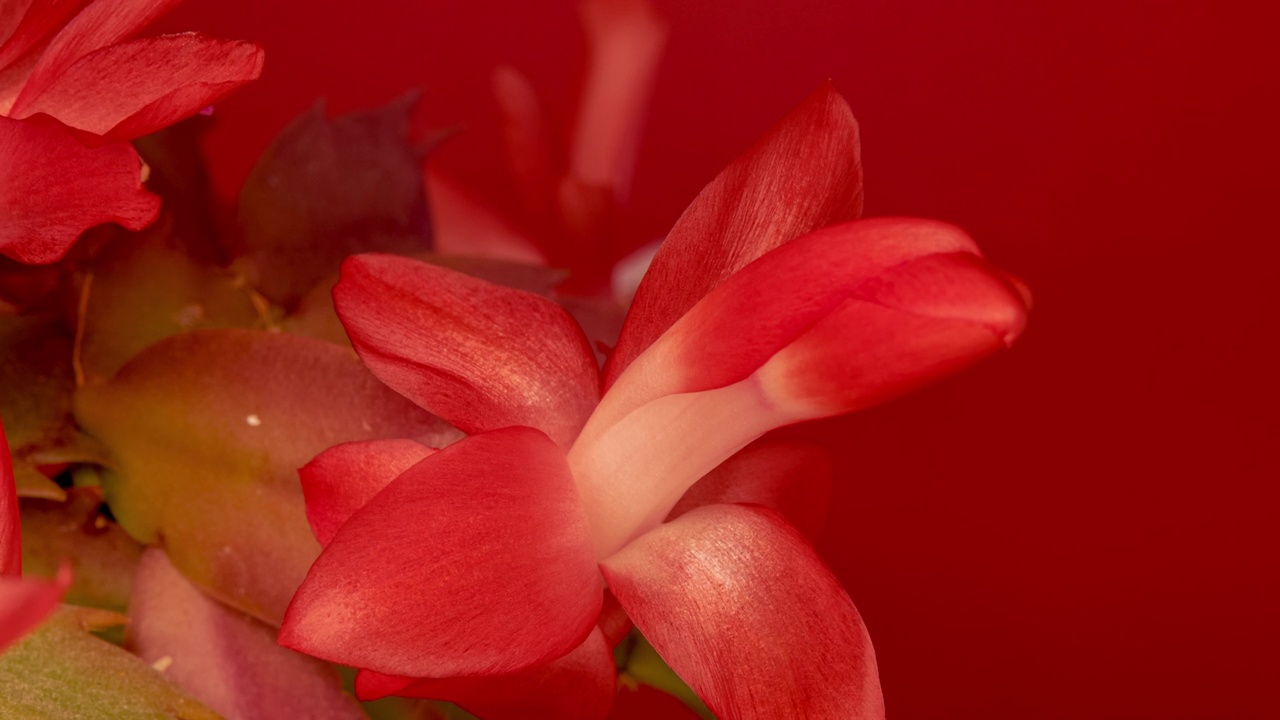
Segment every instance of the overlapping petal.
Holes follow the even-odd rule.
[[[56,610],[72,581],[69,567],[64,566],[53,580],[0,576],[0,653],[35,628]]]
[[[487,720],[600,720],[608,716],[616,690],[616,673],[612,651],[602,631],[597,627],[580,645],[568,654],[549,663],[503,676],[429,679],[401,678],[363,670],[357,675],[356,692],[362,699],[375,699],[389,695],[450,701]]]
[[[32,71],[14,105],[15,110],[56,82],[65,71],[83,57],[97,50],[129,38],[157,19],[181,0],[95,0],[73,18],[52,40]]]
[[[52,581],[20,578],[22,561],[19,510],[8,445],[0,425],[0,652],[38,625],[57,607],[71,583],[70,567],[64,565]]]
[[[565,448],[571,443],[599,399],[596,362],[584,335],[570,315],[549,300],[525,292],[499,287],[461,274],[402,257],[368,254],[347,259],[334,292],[335,306],[358,353],[370,369],[392,388],[470,434],[510,426],[537,427]]]
[[[36,48],[56,29],[65,22],[81,7],[85,4],[86,0],[29,0],[25,3],[8,1],[0,12],[0,69],[5,68]],[[0,112],[6,109],[0,106]]]
[[[723,720],[771,720],[775,718],[839,718],[849,720],[875,720],[885,716],[876,663],[869,636],[852,601],[807,543],[774,512],[754,506],[717,505],[700,508],[652,531],[601,564],[609,586],[645,636],[669,664]]]
[[[826,84],[790,113],[704,189],[677,222],[659,250],[636,293],[619,341],[605,368],[606,387],[611,386],[636,357],[712,289],[758,257],[796,237],[822,227],[860,216],[863,194],[858,127],[848,106],[830,84]]]
[[[26,263],[46,263],[59,259],[83,231],[95,225],[113,222],[135,231],[152,222],[159,212],[160,199],[143,189],[138,156],[130,146],[119,144],[90,149],[80,144],[69,132],[51,122],[23,121],[0,117],[0,212],[6,219],[0,226],[0,253]]]
[[[742,503],[763,505],[777,511],[808,538],[815,539],[825,523],[832,476],[832,462],[830,454],[822,446],[801,440],[773,440],[766,438],[750,445],[724,462],[694,484],[671,511],[668,521],[704,505]]]
[[[126,140],[154,132],[195,113],[260,75],[263,65],[263,50],[249,42],[218,40],[191,33],[120,42],[90,52],[67,67],[52,82],[36,88],[30,80],[11,111],[15,117],[23,118],[42,113],[56,118],[64,124],[108,141]],[[157,60],[163,60],[163,72],[157,72]]]
[[[588,525],[561,450],[547,436],[531,428],[507,428],[466,438],[413,465],[350,517],[320,555],[292,602],[280,635],[280,643],[315,656],[384,673],[409,677],[440,677],[512,673],[556,659],[578,646],[593,628],[601,606],[602,588],[588,539]]]
[[[347,443],[328,449],[299,470],[308,518],[317,540],[323,545],[327,545],[345,521],[401,474],[436,450],[409,439],[388,439]]]
[[[318,720],[363,720],[367,718],[353,698],[343,693],[336,673],[326,664],[277,645],[273,629],[213,601],[188,582],[157,548],[145,552],[136,575],[130,606],[127,646],[147,663],[164,662],[166,676],[197,700],[226,717],[241,720],[275,720],[285,708],[290,716]]]
[[[806,235],[768,253],[715,289],[642,354],[609,390],[569,454],[594,527],[601,558],[662,519],[694,481],[766,431],[784,425],[856,410],[889,399],[962,367],[1011,343],[1025,325],[1026,303],[1018,289],[981,259],[971,239],[955,227],[929,220],[875,219],[838,225]]]

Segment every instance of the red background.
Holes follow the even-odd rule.
[[[1015,349],[954,380],[892,405],[822,426],[839,459],[835,508],[821,548],[861,609],[876,642],[890,715],[896,718],[1280,718],[1277,694],[1277,423],[1277,233],[1269,219],[1278,189],[1280,66],[1274,35],[1280,19],[1262,3],[1181,2],[817,0],[661,2],[672,29],[637,178],[635,200],[643,230],[657,237],[708,179],[824,79],[833,78],[863,125],[868,215],[907,214],[944,219],[968,228],[995,262],[1026,279],[1037,295],[1031,327]],[[473,131],[443,158],[460,174],[479,181],[503,176],[499,156],[485,142],[493,119],[487,79],[496,62],[509,62],[526,71],[567,118],[583,49],[571,4],[407,0],[188,0],[164,25],[260,41],[269,55],[263,80],[219,106],[213,139],[221,188],[232,188],[280,125],[321,95],[338,111],[379,103],[420,85],[441,122],[465,121]]]

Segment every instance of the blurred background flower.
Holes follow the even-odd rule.
[[[856,601],[876,641],[889,712],[895,717],[1270,717],[1279,712],[1274,694],[1277,589],[1275,455],[1276,343],[1272,334],[1280,252],[1269,218],[1280,154],[1272,32],[1278,11],[1249,1],[896,3],[891,0],[685,3],[657,2],[670,28],[626,219],[637,238],[658,238],[703,184],[786,110],[829,76],[852,105],[863,134],[867,216],[904,214],[945,219],[969,230],[994,262],[1017,271],[1036,292],[1036,323],[1014,352],[909,399],[823,426],[836,460],[832,518],[819,548]],[[383,103],[412,86],[423,86],[431,121],[467,129],[439,151],[439,166],[511,209],[518,201],[505,172],[490,77],[500,63],[520,68],[544,95],[553,122],[570,124],[584,50],[574,4],[389,0],[189,0],[163,24],[260,42],[272,57],[261,80],[218,106],[208,144],[219,192],[231,199],[261,150],[286,122],[324,95],[335,113]]]

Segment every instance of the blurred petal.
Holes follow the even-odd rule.
[[[589,61],[572,144],[569,172],[585,185],[610,188],[619,201],[624,200],[629,194],[645,114],[668,30],[647,0],[586,0],[580,6],[589,52]]]
[[[780,513],[809,539],[814,541],[825,523],[832,479],[832,462],[830,454],[822,446],[798,440],[774,440],[764,439],[750,445],[724,462],[694,484],[671,511],[668,520],[672,520],[703,505],[745,503],[762,505]]]
[[[858,127],[846,103],[828,82],[714,179],[698,196],[671,230],[638,288],[618,344],[605,369],[606,388],[610,386],[627,366],[689,309],[724,280],[760,256],[794,238],[818,228],[858,217],[861,211],[863,193]]]
[[[459,255],[488,258],[540,265],[546,265],[546,259],[533,240],[525,236],[494,210],[486,207],[453,182],[429,169],[424,175],[434,228],[433,243],[436,251],[448,255]]]
[[[299,470],[307,511],[307,516],[317,540],[323,545],[327,545],[345,522],[400,474],[436,450],[408,439],[388,439],[347,443],[328,449]]]
[[[316,561],[290,607],[280,634],[280,643],[327,660],[407,677],[436,677],[508,674],[566,655],[589,634],[600,611],[602,591],[588,536],[588,527],[561,451],[545,435],[531,428],[508,428],[466,438],[427,458],[406,471],[349,518]]]
[[[413,140],[413,118],[419,103],[415,92],[380,107],[329,118],[320,102],[290,122],[258,159],[240,191],[238,213],[246,254],[241,263],[257,290],[287,310],[323,282],[324,303],[332,308],[331,290],[343,259],[364,252],[408,254],[430,250],[431,236],[427,198],[423,189],[422,147]]]
[[[501,65],[493,70],[492,89],[500,116],[503,139],[516,190],[525,207],[529,222],[535,227],[546,228],[551,221],[552,201],[555,185],[555,172],[552,168],[550,142],[538,96],[529,79],[511,66]],[[557,243],[558,239],[555,235],[540,238],[545,242]],[[554,251],[559,247],[539,247],[543,252]]]
[[[0,576],[0,653],[38,626],[58,607],[71,582],[70,568],[64,565],[54,580]]]
[[[19,505],[9,448],[2,424],[0,424],[0,577],[20,577],[22,566],[22,560]]]
[[[188,720],[220,720],[220,716],[188,697],[154,668],[116,645],[90,634],[94,631],[121,626],[128,618],[105,611],[63,606],[48,621],[0,657],[0,685],[6,689],[0,696],[0,717],[27,720],[66,720],[88,718],[95,720],[139,720],[143,719]]]
[[[94,51],[130,37],[165,13],[181,0],[95,0],[66,25],[55,37],[40,59],[18,98],[15,107],[27,101],[28,97],[37,95],[58,78],[74,63]]]
[[[564,310],[545,298],[495,285],[407,258],[372,254],[347,259],[334,294],[336,308],[358,353],[374,374],[403,395],[469,433],[520,425],[538,428],[567,448],[599,399],[596,361],[580,328]]]
[[[761,258],[713,291],[647,350],[609,390],[570,452],[570,461],[594,526],[597,551],[603,556],[660,521],[697,479],[760,435],[776,427],[856,410],[892,398],[956,370],[1011,343],[1025,324],[1025,304],[1017,290],[981,260],[971,239],[953,226],[928,221],[879,219],[834,226],[799,238]]]
[[[109,142],[132,139],[156,131],[194,114],[261,74],[263,63],[263,50],[252,43],[211,39],[192,33],[129,41],[104,47],[81,57],[47,85],[35,88],[30,80],[11,112],[14,116],[23,118],[44,112],[69,126],[100,137]]]
[[[150,549],[144,554],[135,579],[126,644],[143,661],[164,663],[166,677],[202,703],[225,717],[240,720],[275,720],[286,707],[290,716],[315,720],[361,720],[367,717],[353,698],[342,692],[338,676],[328,664],[276,645],[274,630],[205,596],[172,566],[161,549]]]
[[[370,700],[390,695],[450,701],[486,720],[601,720],[608,715],[616,690],[616,674],[612,650],[598,627],[580,645],[568,654],[549,663],[520,672],[502,676],[429,679],[400,678],[363,670],[357,675],[356,690],[359,697]]]
[[[884,712],[874,652],[858,612],[840,584],[798,533],[771,511],[751,506],[718,505],[700,508],[641,537],[601,565],[610,588],[657,652],[722,720],[794,718],[880,719]]]
[[[0,212],[6,219],[0,226],[0,253],[25,263],[47,263],[59,259],[84,230],[102,223],[114,222],[135,231],[151,223],[160,211],[160,199],[143,189],[139,157],[129,145],[117,144],[91,149],[82,146],[69,132],[53,123],[0,118]]]

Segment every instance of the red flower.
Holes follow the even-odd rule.
[[[485,202],[433,169],[425,175],[432,212],[435,244],[438,251],[552,265],[570,270],[569,288],[579,293],[606,290],[614,267],[634,246],[635,238],[621,236],[617,222],[626,212],[646,110],[668,32],[665,24],[647,0],[587,0],[579,5],[589,52],[572,132],[560,136],[555,133],[532,82],[512,66],[500,66],[493,75],[493,91],[499,110],[508,163],[519,199],[519,209],[511,217],[487,208]]]
[[[602,717],[613,695],[613,666],[602,618],[602,583],[672,668],[723,718],[884,716],[874,652],[853,602],[803,538],[775,511],[752,505],[709,505],[669,518],[686,491],[709,471],[773,428],[862,409],[949,373],[1012,343],[1025,324],[1026,302],[1018,284],[987,265],[964,232],[937,222],[901,219],[850,221],[862,207],[856,124],[845,102],[830,87],[821,89],[708,186],[673,228],[640,287],[617,345],[601,375],[580,328],[548,300],[398,257],[368,254],[348,260],[334,295],[337,309],[361,358],[385,383],[473,435],[438,452],[407,441],[363,443],[330,449],[302,471],[310,521],[325,549],[296,595],[280,632],[282,645],[365,669],[356,686],[365,695],[393,693],[450,699],[489,717]]]
[[[131,37],[175,4],[177,0],[96,0],[89,4],[63,0],[32,0],[23,11],[0,16],[0,207],[8,220],[0,231],[0,253],[25,262],[49,262],[58,259],[85,228],[105,222],[117,222],[129,229],[140,229],[155,219],[160,201],[143,189],[138,156],[124,143],[191,116],[262,72],[262,50],[251,43],[217,40],[193,33],[136,39]]]
[[[70,585],[69,567],[64,566],[53,581],[21,578],[21,545],[19,525],[19,511],[15,483],[7,441],[0,425],[0,652],[2,652],[45,619],[57,607]]]

